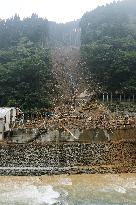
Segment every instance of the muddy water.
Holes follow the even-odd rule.
[[[65,175],[57,176],[52,176],[30,177],[0,177],[0,205],[114,205],[136,205],[136,174],[123,174],[121,175],[85,175],[63,176]]]

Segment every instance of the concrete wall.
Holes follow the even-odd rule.
[[[98,169],[102,169],[105,167],[103,172],[114,173],[113,170],[118,173],[121,168],[122,172],[136,172],[136,141],[127,141],[123,142],[111,143],[113,142],[95,144],[97,143],[88,144],[72,143],[54,145],[56,144],[24,144],[0,145],[0,174],[3,175],[9,174],[26,175],[33,174],[37,175],[42,174],[49,174],[54,173],[58,174],[63,173],[73,173],[72,169],[78,171],[80,166],[80,173],[82,169],[86,174],[87,170],[93,171],[95,166],[95,173],[99,173]],[[112,171],[106,171],[110,168],[112,167]]]
[[[4,120],[2,119],[0,119],[0,142],[3,138],[4,128]]]

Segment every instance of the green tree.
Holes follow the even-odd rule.
[[[5,51],[1,51],[1,56],[5,61],[2,60],[0,66],[0,93],[1,105],[15,106],[16,105],[21,106],[25,110],[32,109],[36,108],[39,109],[43,107],[48,107],[51,105],[50,98],[52,94],[53,86],[53,80],[51,70],[51,64],[50,53],[48,49],[41,48],[36,46],[31,42],[26,39],[22,39],[22,41],[15,47],[11,49]]]
[[[87,64],[88,69],[107,91],[111,91],[128,92],[136,92],[136,59],[136,11],[136,2],[133,0],[123,0],[125,1],[114,2],[108,5],[100,7],[91,12],[86,13],[82,18],[80,23],[81,29],[81,39],[82,43],[81,50],[82,58]]]

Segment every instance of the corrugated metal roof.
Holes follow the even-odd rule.
[[[14,108],[3,107],[1,108],[0,109],[0,118],[4,118],[7,113],[12,109]]]

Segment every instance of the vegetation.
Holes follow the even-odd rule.
[[[82,44],[81,51],[83,60],[85,61],[89,70],[101,84],[105,90],[115,92],[135,93],[136,89],[136,0],[125,0],[120,2],[115,2],[111,4],[105,6],[99,7],[93,11],[87,13],[82,17],[80,25],[82,30],[81,34],[81,38]]]
[[[50,45],[51,47],[58,46],[80,46],[80,33],[79,20],[75,21],[74,21],[63,24],[63,23],[58,24],[54,22],[49,22],[49,33]]]
[[[53,79],[51,69],[51,62],[50,51],[46,48],[46,44],[48,39],[48,24],[47,20],[44,20],[33,14],[31,18],[24,19],[22,22],[18,16],[16,16],[13,18],[6,21],[0,21],[0,106],[20,106],[25,110],[36,109],[44,107],[48,107],[51,105],[50,100],[51,93],[53,89]]]
[[[80,30],[81,32],[81,56],[83,61],[84,69],[93,76],[93,81],[97,81],[105,90],[110,92],[131,93],[136,93],[136,0],[125,0],[123,1],[119,1],[105,6],[99,7],[91,12],[87,12],[82,18],[80,22],[79,20],[63,24],[58,24],[54,22],[49,22],[45,19],[39,18],[36,14],[32,14],[31,18],[26,18],[22,20],[16,15],[12,18],[5,20],[0,20],[0,106],[20,106],[23,110],[38,109],[48,107],[51,105],[51,96],[55,96],[54,93],[55,88],[52,70],[52,66],[50,50],[49,48],[64,46],[80,46]],[[88,80],[92,80],[89,76]]]

